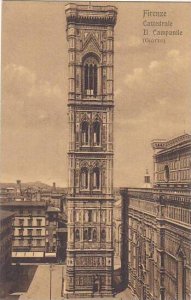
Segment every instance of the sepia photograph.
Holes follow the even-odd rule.
[[[1,4],[1,135],[0,158],[0,300],[62,300],[67,299],[88,300],[191,300],[191,83],[191,2],[139,1],[108,1],[4,0]]]

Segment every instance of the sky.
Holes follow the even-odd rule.
[[[133,187],[142,187],[146,168],[152,175],[152,155],[151,140],[160,138],[167,139],[190,131],[190,121],[191,107],[190,103],[191,89],[190,81],[191,73],[191,32],[190,3],[154,3],[112,2],[118,9],[118,18],[115,30],[115,44],[114,65],[115,87],[114,148],[114,186]],[[68,47],[66,39],[65,2],[13,1],[7,1],[2,4],[2,58],[1,153],[1,182],[14,182],[19,179],[24,182],[39,181],[50,184],[54,182],[63,187],[67,186],[67,180],[68,172],[67,167],[68,133],[67,113],[68,71]],[[143,9],[168,12],[165,20],[173,21],[173,30],[182,30],[183,34],[179,36],[168,36],[165,43],[143,43]],[[146,20],[159,20],[154,17]],[[107,4],[101,1],[98,5]]]

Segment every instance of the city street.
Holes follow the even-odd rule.
[[[132,294],[131,290],[128,288],[118,294],[116,295],[117,299],[118,300],[138,300],[137,296]]]
[[[64,267],[66,266],[58,265],[53,265],[52,268],[51,292],[50,289],[50,265],[39,265],[36,272],[34,277],[28,290],[26,293],[20,296],[19,300],[59,300],[61,299],[62,279],[62,272],[64,272]]]
[[[50,290],[50,265],[39,265],[37,268],[36,272],[32,281],[28,289],[28,291],[19,297],[19,300],[61,300],[62,282],[63,274],[64,276],[66,266],[60,265],[52,265],[51,288],[51,293]],[[127,288],[123,291],[117,294],[115,298],[115,299],[122,300],[137,300],[136,296],[132,295],[131,290]],[[120,261],[119,259],[115,259],[115,270],[120,268]]]

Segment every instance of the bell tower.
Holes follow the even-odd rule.
[[[66,10],[68,51],[69,55],[69,89],[68,98],[69,120],[69,131],[70,131],[68,156],[69,160],[69,184],[67,201],[68,205],[68,234],[67,257],[67,279],[65,293],[68,298],[100,296],[111,296],[113,292],[113,230],[112,226],[113,216],[113,119],[114,97],[113,65],[114,43],[114,27],[116,23],[117,9],[112,6],[99,6],[68,4]]]

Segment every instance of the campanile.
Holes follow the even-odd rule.
[[[69,298],[100,296],[111,296],[113,292],[113,230],[112,226],[113,216],[113,119],[114,97],[114,64],[113,60],[114,52],[114,27],[116,23],[117,9],[112,6],[103,6],[68,4],[66,10],[68,51],[69,55],[69,87],[68,100],[69,122],[69,150],[68,154],[69,162],[69,185],[67,202],[68,206],[68,233],[67,256],[67,276],[65,294]]]

